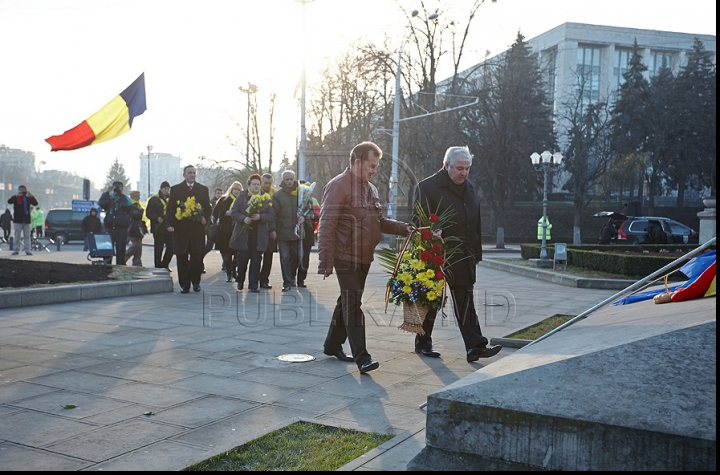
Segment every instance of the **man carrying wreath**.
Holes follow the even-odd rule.
[[[187,165],[183,171],[184,181],[171,187],[167,208],[167,231],[171,233],[173,247],[176,257],[179,284],[181,288],[181,293],[189,293],[191,283],[195,292],[201,292],[200,282],[203,266],[203,258],[205,254],[205,225],[209,222],[212,210],[209,199],[209,191],[207,187],[196,182],[196,168],[192,165]]]
[[[456,317],[466,349],[468,362],[494,356],[501,350],[501,346],[488,346],[488,339],[482,334],[473,299],[473,287],[476,280],[476,267],[482,258],[480,209],[476,186],[468,177],[473,158],[467,147],[451,147],[446,150],[442,169],[419,183],[414,192],[414,210],[420,203],[427,216],[432,213],[441,214],[449,209],[455,212],[451,221],[442,231],[442,237],[446,239],[450,237],[460,238],[452,262],[447,262],[444,267],[446,280],[449,285]],[[415,352],[428,357],[439,357],[440,353],[433,349],[431,337],[437,311],[430,308],[423,322],[424,335],[415,335]],[[416,211],[413,217],[414,222],[420,222]]]
[[[377,369],[380,363],[373,361],[367,350],[366,341],[364,315],[360,307],[367,275],[382,233],[404,236],[413,230],[412,225],[384,217],[377,189],[370,181],[376,171],[383,151],[373,142],[363,142],[353,148],[350,157],[350,167],[327,183],[324,189],[321,206],[318,237],[319,273],[328,278],[335,269],[341,292],[334,310],[324,346],[324,354],[334,356],[342,361],[355,361],[361,374]],[[345,339],[349,340],[352,358],[345,354],[342,348]]]

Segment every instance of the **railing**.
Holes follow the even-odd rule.
[[[527,344],[522,348],[526,348],[545,339],[580,320],[584,319],[593,312],[622,297],[651,284],[674,268],[678,267],[679,264],[696,256],[715,244],[716,238],[714,237],[694,250],[680,257],[671,263],[665,266],[646,277],[608,298],[565,323]]]

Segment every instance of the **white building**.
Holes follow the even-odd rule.
[[[565,23],[525,42],[533,53],[538,55],[539,65],[546,75],[549,99],[553,102],[553,110],[557,113],[564,103],[572,103],[571,98],[577,97],[582,90],[584,104],[608,100],[612,103],[628,69],[635,42],[637,42],[642,61],[648,68],[645,74],[648,79],[657,74],[663,64],[669,66],[675,75],[687,62],[686,54],[693,50],[695,38],[699,39],[715,64],[716,62],[716,36],[575,23]],[[466,69],[459,76],[483,74],[486,67],[491,67],[502,54]],[[450,79],[438,84],[438,90],[450,84]],[[565,138],[558,136],[561,148]],[[565,180],[561,178],[554,184],[559,185]],[[560,123],[557,130],[563,130]]]
[[[634,43],[637,42],[643,62],[648,68],[645,75],[649,78],[656,74],[664,63],[676,74],[686,62],[686,54],[692,51],[695,37],[701,41],[714,62],[716,57],[716,36],[706,35],[572,23],[566,23],[527,41],[528,46],[539,56],[539,64],[546,71],[550,96],[556,107],[569,94],[576,94],[579,89],[579,78],[584,76],[586,101],[594,102],[611,98],[615,94],[623,80],[623,74],[627,71]]]
[[[150,196],[158,192],[160,185],[163,181],[167,181],[172,185],[179,183],[182,179],[181,158],[168,153],[150,153],[146,154],[140,154],[139,158],[140,166],[140,178],[137,184],[137,189],[141,194],[141,199],[144,201]],[[148,183],[148,176],[151,178]]]

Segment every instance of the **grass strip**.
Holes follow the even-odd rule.
[[[555,314],[535,324],[511,334],[506,337],[507,338],[534,340],[565,323],[575,317],[575,315]]]
[[[188,467],[183,471],[271,471],[284,470],[301,471],[305,470],[320,471],[334,471],[395,436],[391,434],[379,434],[362,432],[307,422],[299,421],[265,435],[246,444]]]

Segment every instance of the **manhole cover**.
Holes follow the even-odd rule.
[[[307,362],[315,360],[315,357],[305,354],[284,354],[286,355],[281,355],[277,357],[278,360],[288,362],[298,363]]]

